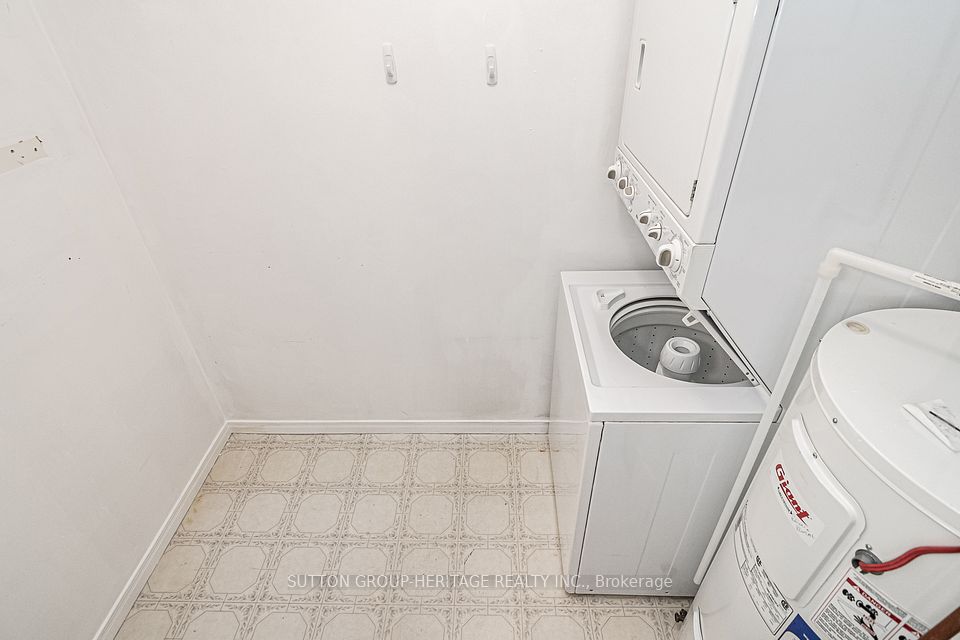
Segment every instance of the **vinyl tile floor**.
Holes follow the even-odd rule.
[[[519,586],[490,576],[560,575],[560,558],[546,435],[265,435],[235,434],[229,438],[194,502],[119,631],[117,639],[270,640],[669,640],[679,637],[675,614],[690,601],[679,598],[572,596],[556,585]],[[431,576],[484,576],[472,582]],[[307,576],[337,576],[338,584]],[[402,576],[424,576],[420,582],[402,582]]]

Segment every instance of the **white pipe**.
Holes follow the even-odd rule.
[[[780,409],[780,405],[799,366],[802,355],[833,281],[840,273],[844,266],[960,301],[960,283],[944,280],[842,249],[832,248],[818,267],[818,277],[807,303],[771,395],[740,470],[694,578],[697,584],[701,583],[711,563],[727,527],[742,498],[748,481]]]

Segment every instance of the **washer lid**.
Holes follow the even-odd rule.
[[[570,353],[579,368],[579,379],[583,386],[586,407],[590,421],[663,422],[702,422],[707,423],[758,422],[763,412],[768,396],[762,387],[748,381],[734,384],[700,384],[669,378],[638,364],[618,347],[611,332],[613,318],[624,308],[639,302],[655,305],[664,300],[679,306],[675,290],[661,269],[647,271],[607,272],[563,272],[558,339],[567,340],[569,326]],[[579,395],[571,385],[567,391]],[[558,363],[566,367],[567,361]]]
[[[831,328],[823,339],[814,361],[815,384],[824,406],[837,412],[837,429],[854,451],[896,490],[955,531],[960,531],[960,452],[955,451],[903,407],[941,400],[960,417],[960,313],[933,309],[889,309],[859,314]]]

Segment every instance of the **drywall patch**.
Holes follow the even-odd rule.
[[[38,136],[34,136],[29,138],[20,140],[16,143],[3,148],[0,152],[0,173],[4,173],[18,168],[47,156],[42,140]]]

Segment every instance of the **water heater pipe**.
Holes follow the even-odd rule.
[[[960,546],[920,546],[911,549],[890,561],[870,563],[857,562],[855,558],[856,568],[862,573],[880,574],[902,568],[916,559],[922,556],[932,554],[960,554]]]
[[[712,561],[728,525],[740,503],[754,467],[779,412],[781,403],[799,366],[802,355],[833,281],[845,267],[864,272],[955,300],[960,302],[960,283],[948,281],[839,248],[832,248],[818,267],[818,277],[807,303],[769,400],[732,489],[693,580],[697,583],[701,583]]]

